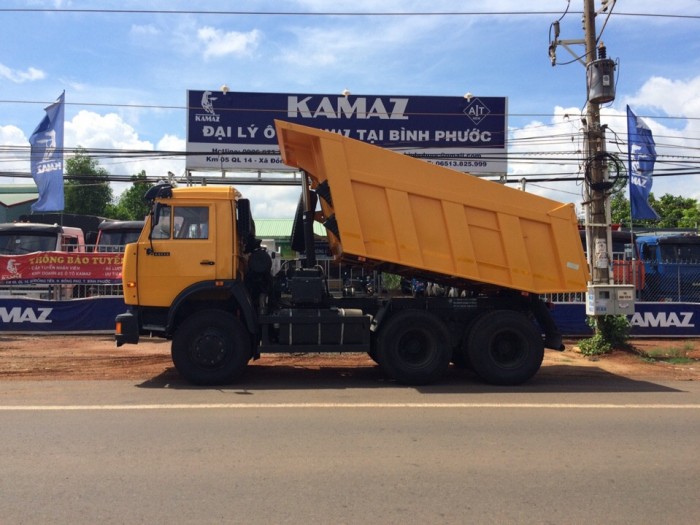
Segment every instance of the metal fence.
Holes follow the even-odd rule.
[[[700,263],[692,261],[671,261],[667,262],[651,261],[645,261],[646,268],[645,285],[641,293],[641,300],[649,302],[700,302]]]
[[[700,262],[692,261],[634,261],[616,260],[614,267],[614,284],[631,284],[636,282],[636,301],[641,302],[679,302],[700,303]],[[554,302],[562,302],[566,303],[586,301],[586,293],[572,293],[568,294],[548,294],[547,299]]]
[[[643,261],[626,259],[623,254],[615,254],[613,265],[613,276],[615,284],[636,284],[636,299],[640,302],[689,302],[700,303],[700,261]],[[0,284],[0,297],[24,298],[51,300],[66,300],[90,297],[117,297],[123,295],[122,283],[108,284],[85,284],[77,281],[58,284]],[[329,291],[337,293],[350,291],[356,294],[364,293],[370,289],[377,291],[382,289],[381,276],[373,272],[369,272],[349,266],[337,265],[330,260],[320,259],[317,264],[323,268],[327,278]],[[553,302],[566,303],[584,303],[586,299],[586,292],[560,294],[547,294],[546,299]],[[282,261],[282,265],[299,265],[298,261],[289,260]]]
[[[89,284],[65,282],[60,284],[4,284],[0,285],[0,298],[18,298],[37,299],[57,301],[62,301],[90,297],[115,297],[123,295],[123,289],[121,284]]]

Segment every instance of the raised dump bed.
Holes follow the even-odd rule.
[[[421,275],[436,281],[458,285],[483,284],[536,293],[549,293],[585,291],[588,277],[586,261],[580,240],[574,206],[527,193],[326,131],[276,120],[278,138],[284,163],[305,171],[310,179],[310,188],[320,196],[321,212],[316,218],[326,225],[332,252],[337,259],[403,275]]]

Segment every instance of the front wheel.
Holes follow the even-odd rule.
[[[506,310],[490,311],[475,320],[467,339],[467,355],[474,370],[485,382],[501,385],[518,385],[530,379],[540,368],[544,355],[544,345],[541,335],[533,322],[521,312]]]
[[[205,310],[193,314],[183,322],[174,334],[171,348],[172,360],[179,374],[188,381],[197,385],[214,385],[231,383],[242,375],[251,357],[251,348],[250,337],[244,326],[233,314],[217,310]]]

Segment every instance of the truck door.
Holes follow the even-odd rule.
[[[210,208],[207,204],[188,205],[160,205],[156,207],[156,223],[152,230],[150,243],[139,244],[138,269],[138,281],[148,284],[139,287],[139,300],[145,304],[169,306],[178,293],[189,286],[198,282],[216,279],[216,251],[213,228],[216,221],[210,220]]]

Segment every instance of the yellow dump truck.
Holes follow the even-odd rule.
[[[294,224],[291,246],[304,256],[272,276],[271,256],[256,238],[249,202],[232,187],[174,187],[159,184],[146,195],[152,209],[138,242],[126,246],[123,270],[123,286],[128,311],[116,317],[116,344],[137,343],[143,333],[172,339],[172,358],[178,372],[191,383],[208,385],[233,382],[244,372],[248,362],[266,352],[368,352],[386,376],[405,384],[424,384],[439,381],[450,365],[470,367],[487,383],[515,385],[530,379],[540,368],[545,348],[563,349],[561,337],[540,294],[585,291],[588,274],[573,206],[526,193],[332,133],[277,120],[276,129],[284,163],[302,171],[301,197]],[[335,263],[432,282],[452,291],[439,297],[380,293],[362,296],[330,293],[327,278],[315,258],[313,221],[324,224]]]

